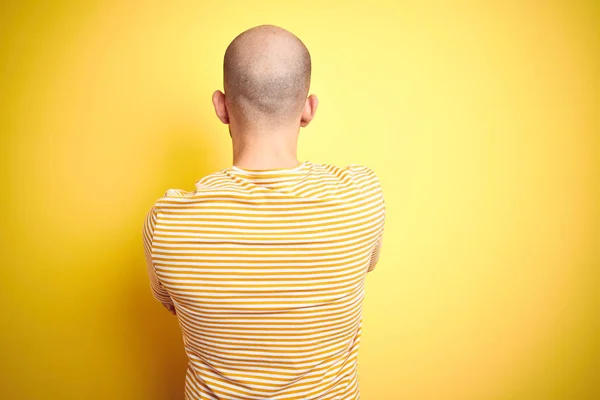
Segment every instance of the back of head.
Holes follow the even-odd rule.
[[[230,110],[240,122],[244,124],[278,126],[290,123],[300,118],[310,86],[311,64],[310,54],[304,44],[296,36],[284,29],[271,25],[262,25],[250,29],[237,36],[226,49],[224,60],[224,88]]]

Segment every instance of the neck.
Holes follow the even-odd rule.
[[[297,158],[297,151],[298,129],[282,129],[275,131],[270,131],[266,130],[260,131],[247,129],[239,131],[232,131],[231,133],[233,148],[233,165],[243,169],[269,169],[292,168],[299,166],[300,162]]]

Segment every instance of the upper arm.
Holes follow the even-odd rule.
[[[381,183],[379,179],[373,170],[367,167],[368,185],[368,189],[373,195],[373,203],[376,215],[373,220],[375,224],[375,238],[371,252],[371,256],[367,272],[371,272],[376,266],[379,260],[383,240],[383,236],[386,216],[386,206]]]
[[[380,251],[382,246],[383,235],[380,235],[377,241],[376,242],[371,254],[370,262],[368,267],[367,272],[371,272],[376,266],[379,260]]]
[[[170,296],[159,280],[157,275],[152,257],[152,246],[154,239],[154,234],[157,223],[157,214],[156,205],[153,205],[146,215],[143,226],[143,244],[145,256],[147,273],[150,281],[151,290],[154,297],[162,303],[165,304],[173,304]]]

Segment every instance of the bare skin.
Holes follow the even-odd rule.
[[[225,79],[224,83],[225,91],[215,90],[212,99],[216,114],[220,121],[228,125],[233,147],[233,165],[245,169],[263,169],[292,168],[298,166],[300,162],[297,157],[297,145],[300,128],[308,125],[314,117],[318,103],[317,97],[313,94],[305,97],[305,93],[297,92],[300,100],[299,106],[283,117],[257,111],[250,114],[247,108],[253,108],[251,103],[245,110],[238,102],[229,101],[227,87],[236,87]],[[268,79],[273,75],[285,74],[285,68],[294,68],[296,57],[300,57],[305,46],[291,33],[281,28],[271,25],[262,25],[250,29],[235,39],[230,45],[240,63],[258,77]]]

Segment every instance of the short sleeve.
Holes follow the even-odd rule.
[[[374,233],[369,235],[369,243],[371,255],[367,267],[367,272],[372,271],[376,266],[378,262],[381,249],[386,215],[386,206],[381,183],[376,173],[372,168],[358,164],[349,164],[348,169],[354,182],[357,186],[364,194],[368,195],[371,200],[370,204],[373,211],[374,216],[369,227],[369,231]]]
[[[163,304],[173,304],[170,296],[157,277],[152,256],[152,247],[155,229],[157,224],[157,214],[156,205],[153,205],[149,211],[147,212],[143,226],[143,244],[146,262],[146,267],[150,283],[151,290],[154,297]]]
[[[371,169],[369,169],[370,180],[373,191],[374,205],[376,212],[376,227],[375,239],[371,253],[371,257],[367,271],[370,272],[375,268],[378,262],[381,250],[386,216],[386,207],[385,200],[381,183],[375,172]]]

